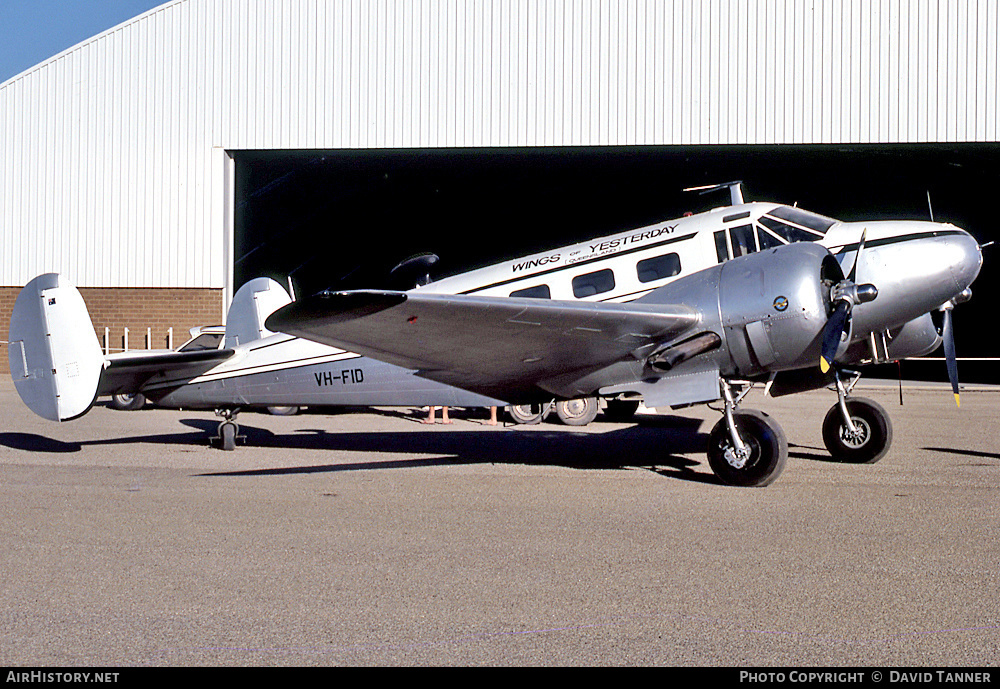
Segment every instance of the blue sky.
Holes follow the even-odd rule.
[[[164,4],[167,0],[0,0],[0,83],[76,44],[157,6]]]

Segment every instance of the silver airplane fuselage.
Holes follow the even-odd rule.
[[[849,331],[837,353],[839,363],[853,365],[925,355],[942,343],[929,313],[963,299],[983,264],[979,244],[967,232],[948,224],[914,221],[841,222],[780,204],[758,202],[720,208],[480,268],[418,287],[420,292],[508,297],[529,296],[559,300],[620,302],[676,299],[679,280],[694,281],[733,259],[760,253],[754,262],[767,269],[766,253],[787,244],[810,241],[831,251],[846,275],[857,259],[856,282],[876,285],[878,297],[853,309]],[[144,393],[162,405],[184,407],[295,405],[420,405],[489,406],[505,402],[430,381],[412,371],[331,347],[280,334],[238,346],[234,357],[190,381],[151,381]],[[815,366],[817,352],[808,347],[798,359],[755,366],[738,360],[719,364],[723,375],[754,374],[781,367],[791,369]],[[756,298],[749,283],[745,292],[730,290],[730,309],[741,310],[740,300]],[[759,357],[747,355],[746,361],[759,364]],[[866,242],[857,260],[862,235]],[[609,381],[594,381],[598,387]]]

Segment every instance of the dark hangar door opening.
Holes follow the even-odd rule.
[[[793,204],[842,220],[927,219],[929,191],[935,220],[966,228],[984,244],[998,235],[991,196],[1000,182],[1000,144],[726,146],[264,151],[234,151],[235,177],[234,289],[256,276],[269,276],[286,286],[290,277],[298,295],[329,288],[402,287],[391,283],[388,272],[403,259],[425,251],[439,255],[438,273],[447,274],[708,209],[729,203],[726,191],[704,196],[681,191],[688,187],[743,179],[745,199]],[[973,288],[973,299],[956,310],[955,325],[959,357],[1000,357],[1000,348],[981,334],[999,285],[991,265],[991,250],[987,248],[984,268]],[[963,381],[1000,382],[998,366],[961,363]],[[943,379],[930,363],[908,364],[907,377]]]

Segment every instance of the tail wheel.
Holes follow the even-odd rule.
[[[225,421],[219,425],[219,436],[221,443],[221,448],[225,451],[233,451],[236,447],[237,427],[236,423],[229,421]]]
[[[515,423],[531,425],[540,423],[547,416],[549,404],[544,403],[533,403],[535,404],[513,405],[507,407],[507,411]]]
[[[588,424],[596,418],[599,408],[598,400],[594,397],[587,397],[569,400],[563,400],[556,403],[555,408],[557,415],[562,423],[572,426],[583,426]]]
[[[838,405],[834,405],[828,412],[823,422],[822,433],[825,445],[832,456],[838,460],[850,463],[875,463],[888,452],[892,441],[892,427],[888,414],[882,406],[867,398],[853,397],[845,401],[851,420],[855,427],[853,434],[846,425]]]
[[[741,456],[734,446],[725,419],[721,419],[712,430],[709,437],[708,460],[713,472],[726,484],[745,487],[766,486],[775,481],[785,467],[788,451],[787,440],[781,427],[765,414],[755,410],[734,411],[734,420],[740,439],[745,446],[746,454]]]

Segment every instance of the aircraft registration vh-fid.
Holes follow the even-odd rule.
[[[237,433],[234,417],[240,409],[272,405],[485,406],[512,405],[537,412],[554,403],[569,423],[585,423],[596,414],[599,399],[615,412],[634,410],[640,400],[653,409],[721,401],[721,418],[710,432],[706,456],[713,471],[726,485],[761,486],[775,481],[787,461],[787,439],[774,418],[739,406],[752,384],[764,384],[773,397],[830,386],[837,398],[822,423],[825,444],[835,459],[871,463],[886,455],[892,440],[891,421],[882,406],[851,393],[860,375],[852,367],[924,355],[944,344],[950,380],[959,400],[951,315],[954,306],[967,300],[982,265],[981,247],[970,234],[952,225],[925,221],[842,222],[790,205],[744,201],[738,182],[698,190],[730,189],[731,205],[420,284],[409,291],[327,290],[294,302],[277,282],[264,278],[248,282],[234,296],[220,349],[103,355],[80,292],[56,273],[33,279],[18,296],[11,320],[9,356],[14,384],[26,405],[44,418],[63,421],[85,414],[100,394],[141,393],[163,407],[216,410],[222,448],[233,449]],[[940,333],[931,317],[937,310],[944,314]]]

